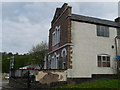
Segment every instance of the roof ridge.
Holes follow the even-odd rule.
[[[109,26],[116,27],[120,28],[120,23],[117,22],[104,19],[97,18],[93,17],[85,16],[76,14],[72,14],[72,15],[71,19],[75,21],[79,21],[84,22],[96,24],[100,24]]]

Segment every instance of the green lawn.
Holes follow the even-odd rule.
[[[109,79],[107,80],[100,80],[88,82],[80,84],[72,85],[65,86],[59,87],[56,88],[120,88],[120,80],[116,79]]]

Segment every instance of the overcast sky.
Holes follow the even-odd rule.
[[[15,53],[17,52],[21,54],[26,53],[32,48],[32,46],[37,44],[41,42],[42,41],[47,41],[48,43],[48,32],[50,27],[51,21],[53,18],[55,11],[55,10],[57,7],[61,7],[63,3],[57,2],[45,2],[47,3],[39,2],[34,2],[36,3],[28,2],[7,2],[5,3],[6,2],[2,3],[2,51]],[[67,3],[71,6],[72,6],[72,13],[82,15],[95,17],[104,19],[113,20],[118,17],[118,4],[117,2],[113,2],[109,3],[110,2],[105,3],[105,2],[100,3],[96,2],[97,3],[87,2],[83,3],[79,2],[73,3],[72,1],[71,3]]]

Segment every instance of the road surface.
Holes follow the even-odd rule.
[[[0,81],[0,90],[2,89],[2,81]]]
[[[0,82],[0,90],[3,88],[1,87],[9,87],[8,84],[9,84],[9,80],[3,80],[1,81]]]
[[[0,90],[2,89],[2,77],[0,73]]]

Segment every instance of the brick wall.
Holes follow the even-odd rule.
[[[49,52],[52,51],[52,34],[55,30],[56,25],[57,26],[61,26],[60,36],[60,40],[59,47],[69,42],[71,42],[71,37],[70,39],[71,35],[70,30],[71,32],[70,28],[71,30],[71,26],[69,25],[71,25],[70,21],[71,11],[71,7],[67,6],[68,5],[63,5],[62,9],[61,7],[61,11],[60,14],[61,12],[60,16],[57,17],[59,18],[54,18],[53,20],[55,21],[52,21],[52,25],[50,30],[49,31]]]
[[[60,47],[68,43],[71,43],[71,7],[66,4],[64,4],[61,8],[57,8],[55,14],[55,15],[51,23],[51,27],[49,31],[49,52],[48,50],[49,55],[53,56],[56,51],[57,54],[61,54],[62,49],[65,48],[67,50],[67,54],[66,58],[67,68],[71,68],[72,66],[70,65],[71,61],[70,48],[70,46],[65,46],[59,49],[58,49]],[[52,34],[55,30],[56,26],[60,26],[60,42],[57,44],[56,45],[52,46]],[[50,52],[54,50],[57,49],[59,50],[57,50],[53,52],[51,54]],[[60,57],[61,59],[61,56]]]

